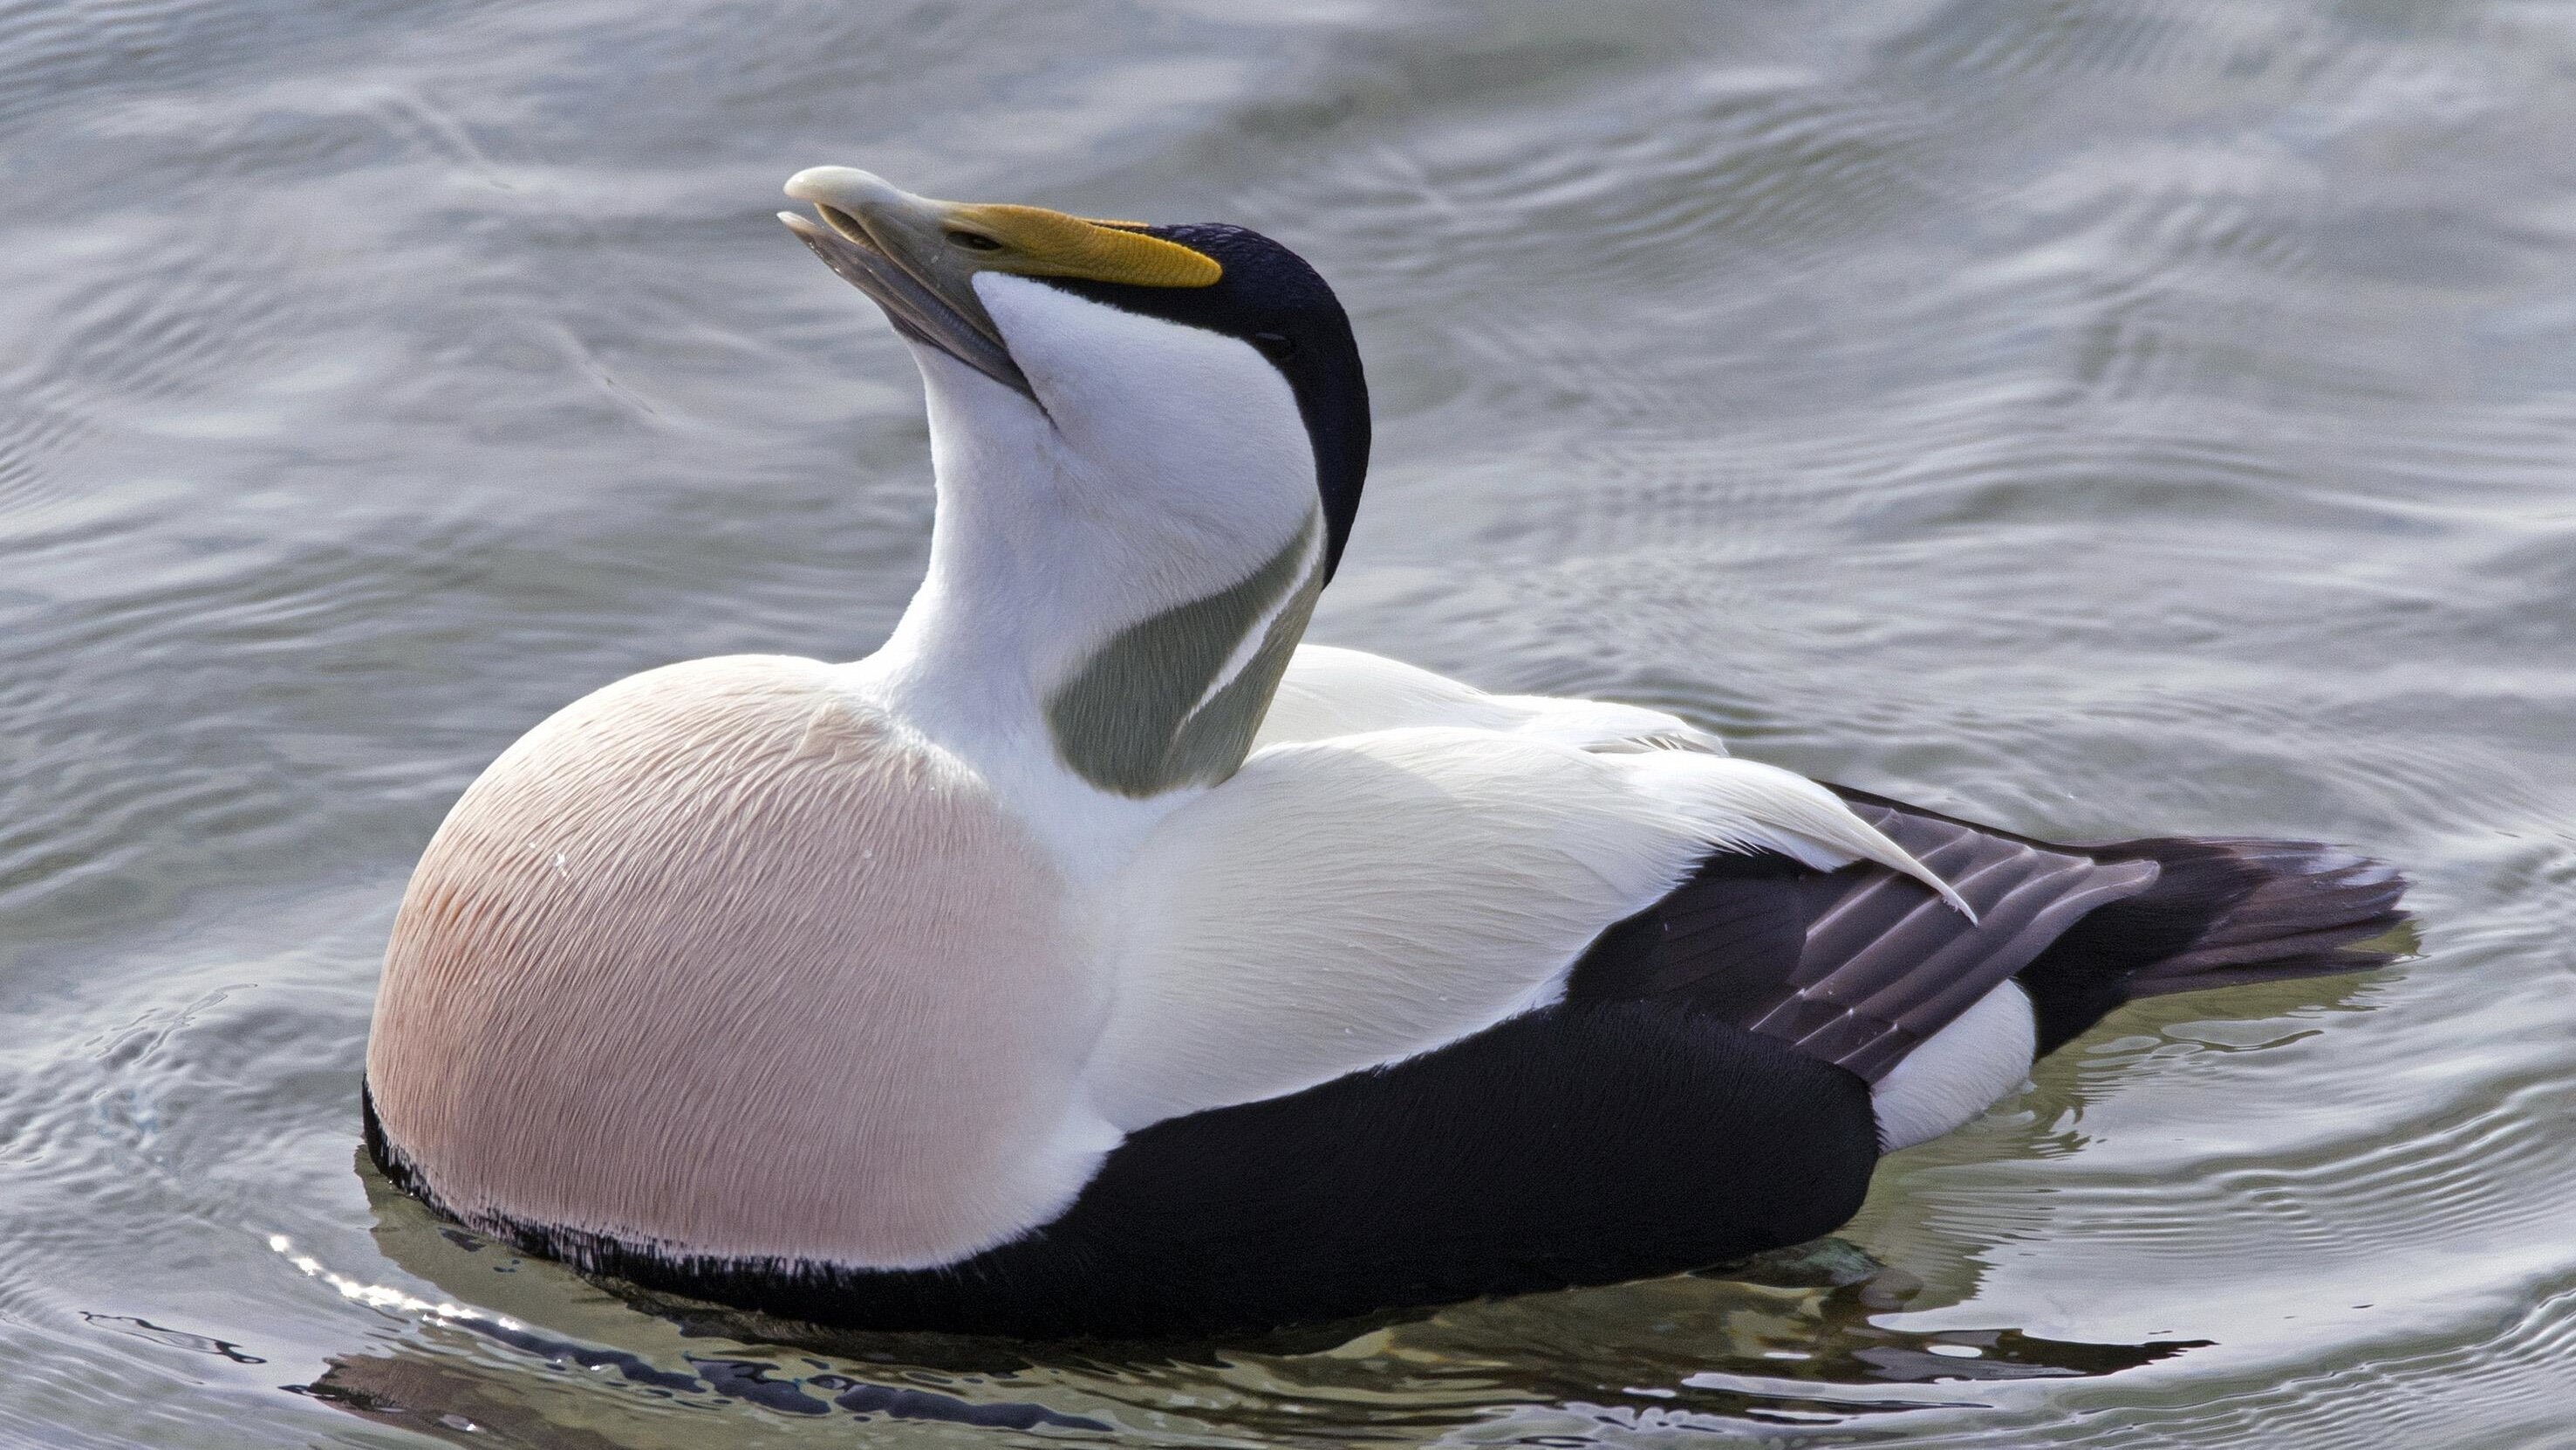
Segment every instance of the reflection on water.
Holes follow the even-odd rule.
[[[359,1444],[1670,1443],[2332,1447],[2563,1445],[2576,1332],[2576,1073],[2576,834],[2576,303],[2576,10],[2473,3],[1560,5],[1552,0],[602,5],[0,0],[0,1003],[0,1444]],[[1839,1242],[1741,1269],[1223,1345],[1045,1347],[828,1337],[618,1292],[448,1234],[353,1167],[358,1069],[382,938],[408,865],[462,785],[527,724],[598,683],[668,660],[744,649],[855,657],[882,639],[920,574],[927,447],[909,366],[881,324],[769,219],[781,178],[815,162],[861,163],[933,193],[1262,226],[1314,259],[1351,303],[1380,409],[1376,473],[1317,633],[1504,688],[1598,693],[1679,711],[1763,759],[2040,834],[2257,833],[2353,841],[2410,869],[2430,954],[2374,976],[2160,1000],[2117,1015],[1963,1133],[1894,1157]]]
[[[1412,1436],[1474,1427],[1506,1409],[1579,1410],[1598,1427],[1836,1425],[1911,1409],[1974,1406],[1979,1382],[2114,1374],[2201,1346],[2196,1342],[2073,1344],[2000,1328],[1907,1332],[1875,1321],[1921,1294],[1921,1281],[1833,1238],[1712,1274],[1455,1308],[1226,1342],[1034,1344],[937,1336],[854,1334],[651,1296],[613,1281],[595,1283],[440,1221],[362,1162],[380,1251],[395,1267],[453,1297],[435,1302],[342,1275],[277,1238],[277,1251],[342,1295],[412,1316],[424,1332],[369,1353],[339,1356],[303,1392],[365,1417],[430,1433],[550,1445],[562,1430],[613,1431],[615,1444],[684,1444],[756,1412],[936,1432],[959,1428],[1110,1433],[1190,1444],[1221,1433],[1300,1438],[1318,1432]],[[539,1330],[501,1306],[518,1305],[555,1323],[586,1302],[629,1344],[639,1327],[610,1303],[652,1314],[657,1355]],[[581,1420],[561,1423],[566,1378],[595,1389],[576,1402]],[[1600,1379],[1602,1363],[1617,1363],[1623,1383]]]

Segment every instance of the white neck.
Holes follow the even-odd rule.
[[[1140,409],[1130,393],[1103,392],[1100,328],[1083,339],[1075,387],[1049,385],[1068,371],[1025,323],[1012,342],[1045,407],[931,349],[916,349],[925,379],[938,498],[927,576],[885,648],[858,667],[869,689],[915,728],[975,766],[1071,859],[1121,859],[1146,828],[1240,761],[1225,713],[1265,709],[1272,676],[1224,689],[1293,643],[1313,596],[1321,549],[1310,449],[1284,382],[1270,368],[1228,379],[1232,396],[1208,399],[1168,386]],[[1253,352],[1235,340],[1136,317],[1159,359],[1181,345]],[[1132,737],[1183,710],[1196,733],[1169,752]],[[1246,376],[1273,384],[1278,398],[1243,397]],[[997,288],[1003,323],[1019,297]]]

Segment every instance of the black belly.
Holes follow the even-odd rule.
[[[538,1225],[486,1224],[527,1250],[656,1289],[835,1326],[1039,1337],[1184,1335],[1319,1321],[1487,1295],[1616,1282],[1715,1264],[1829,1232],[1859,1207],[1878,1153],[1868,1088],[1858,1076],[1717,1017],[1647,1001],[1575,1001],[1517,1019],[1427,1055],[1290,1096],[1168,1120],[1130,1136],[1063,1217],[1019,1240],[938,1269],[914,1271],[787,1270],[755,1262],[671,1258],[651,1250]],[[369,1112],[369,1150],[398,1184],[420,1191]]]

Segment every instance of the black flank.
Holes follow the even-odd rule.
[[[1721,1262],[1825,1234],[1859,1207],[1878,1153],[1867,1090],[1859,1078],[1717,1019],[1627,1002],[1560,1006],[1517,1019],[1432,1054],[1286,1097],[1172,1119],[1131,1136],[1063,1218],[1017,1241],[934,1271],[870,1272],[664,1256],[649,1249],[531,1224],[473,1222],[520,1248],[654,1288],[842,1327],[1052,1337],[1153,1337],[1263,1328],[1496,1294],[1615,1282]],[[397,1184],[438,1204],[368,1111],[368,1148]]]

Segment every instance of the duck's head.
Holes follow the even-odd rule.
[[[824,165],[792,176],[786,194],[813,206],[817,220],[782,211],[781,220],[826,263],[877,303],[920,360],[936,424],[947,413],[953,447],[1036,456],[987,458],[1027,481],[1093,472],[1128,505],[1155,509],[1182,527],[1261,525],[1283,507],[1320,515],[1324,574],[1337,562],[1358,504],[1371,436],[1364,378],[1348,319],[1328,286],[1299,256],[1261,234],[1233,225],[1096,221],[1032,206],[945,202],[911,194],[864,170]],[[1075,511],[1097,504],[1076,478],[1056,506]]]
[[[1370,445],[1366,392],[1352,329],[1327,284],[1292,251],[1239,226],[1093,221],[1035,207],[931,201],[856,169],[823,166],[796,174],[786,188],[820,218],[780,214],[801,241],[877,303],[912,348],[924,379],[940,498],[928,577],[887,646],[871,659],[917,724],[993,767],[1035,737],[1049,740],[1048,758],[1092,789],[1143,800],[1223,779],[1240,763],[1353,522]]]

